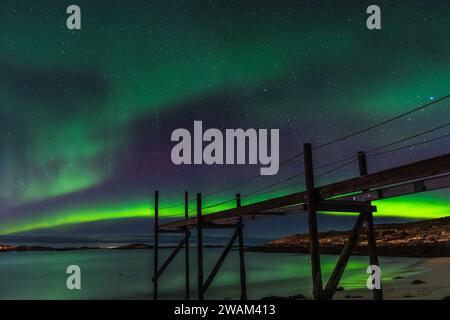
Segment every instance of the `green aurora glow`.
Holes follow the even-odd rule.
[[[0,226],[0,235],[50,228],[64,225],[125,218],[150,218],[154,216],[153,206],[149,203],[141,202],[136,202],[131,205],[123,206],[118,205],[76,210],[68,210],[57,215],[41,216],[25,223],[6,225]],[[417,219],[434,219],[449,216],[450,206],[447,199],[443,197],[438,197],[434,195],[420,194],[421,195],[407,196],[378,201],[374,202],[378,210],[375,214],[375,218],[384,217],[412,218]],[[159,211],[161,218],[183,217],[185,215],[178,209],[168,209]],[[213,208],[204,210],[203,214],[210,214],[222,210],[232,208],[232,204],[225,204]],[[355,213],[339,213],[327,212],[323,214],[338,215],[358,215]],[[258,198],[248,202],[249,204],[258,200],[265,200],[270,199],[267,197],[263,198]],[[196,210],[191,205],[190,211]],[[189,216],[195,216],[195,211]],[[248,204],[244,200],[243,205]]]
[[[135,147],[135,132],[130,128],[143,119],[158,129],[161,117],[166,113],[175,115],[189,103],[206,100],[209,110],[214,108],[208,97],[225,94],[224,113],[232,115],[226,126],[233,127],[249,121],[248,127],[282,127],[289,138],[288,145],[307,139],[317,142],[345,134],[353,123],[364,125],[395,115],[430,99],[448,94],[450,90],[450,17],[446,2],[422,3],[420,10],[404,1],[386,6],[383,32],[368,34],[364,26],[364,5],[347,2],[339,4],[292,1],[282,5],[276,1],[258,4],[235,2],[195,2],[129,1],[125,7],[120,1],[78,1],[83,10],[83,31],[69,33],[63,26],[66,17],[64,1],[48,1],[44,5],[7,0],[0,3],[0,27],[4,35],[0,41],[0,217],[0,235],[103,220],[152,217],[152,205],[144,198],[163,181],[175,181],[173,189],[165,185],[169,199],[174,199],[182,187],[191,190],[221,189],[223,180],[241,180],[240,172],[233,178],[221,177],[214,184],[212,178],[220,175],[220,168],[194,181],[187,172],[173,174],[174,168],[151,168],[168,176],[153,179],[151,173],[140,180],[123,163],[123,155]],[[441,218],[450,214],[449,193],[427,193],[377,202],[379,217],[421,218]],[[408,123],[381,134],[387,141],[416,130],[421,120],[408,119]],[[430,114],[423,114],[422,124],[432,125],[449,117],[444,105]],[[107,189],[108,183],[124,186],[102,196],[89,197],[90,192]],[[434,155],[449,151],[448,142],[438,147],[429,147],[424,154]],[[62,200],[73,195],[83,195],[86,201],[68,205]],[[161,210],[161,217],[175,217],[180,209]],[[168,144],[167,137],[151,132],[158,144]],[[46,208],[40,204],[60,200],[63,204]],[[363,145],[376,145],[372,137],[364,137]],[[232,193],[215,198],[211,203],[227,200]],[[233,207],[229,204],[211,209],[205,213]],[[22,208],[19,215],[9,213],[11,208]],[[259,196],[247,201],[265,200],[270,196]],[[285,159],[292,152],[290,148],[281,155]],[[163,207],[180,201],[164,201]],[[422,154],[411,152],[411,159]],[[308,123],[319,124],[308,128]]]

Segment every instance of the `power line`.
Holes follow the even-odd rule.
[[[401,143],[411,139],[413,139],[426,134],[442,129],[450,125],[450,123],[448,123],[443,125],[442,125],[429,129],[417,134],[401,139],[383,146],[368,151],[368,153],[371,153],[376,151],[381,150],[387,147]]]
[[[352,137],[366,132],[384,125],[421,110],[422,110],[444,100],[449,98],[450,94],[443,97],[432,101],[426,104],[417,107],[409,111],[400,114],[394,117],[385,120],[370,126],[366,128],[352,133],[336,139],[330,141],[317,146],[312,148],[314,150],[326,147],[326,146],[343,141]],[[291,161],[303,155],[303,152],[302,152],[296,155],[295,155],[288,160]]]
[[[450,123],[442,125],[429,129],[417,134],[412,135],[390,143],[377,147],[366,152],[369,156],[373,156],[377,154],[370,154],[376,151],[384,149],[390,146],[398,144],[418,137],[441,129],[446,127],[450,125]],[[336,161],[333,163],[322,166],[323,167],[329,166],[343,161],[350,160],[339,166],[327,171],[320,174],[315,177],[318,178],[338,170],[351,164],[357,162],[357,158],[353,156]],[[395,149],[390,150],[386,151],[382,154],[385,154],[396,151]],[[426,142],[422,142],[418,143],[412,145],[412,146],[419,145]],[[437,138],[429,141],[439,140]],[[450,134],[448,134],[444,136],[450,136]],[[442,135],[439,139],[444,137]],[[404,148],[406,147],[401,147]]]
[[[300,177],[304,175],[304,172],[300,172],[300,173],[290,176],[282,180],[277,182],[261,188],[251,192],[244,195],[244,197],[247,197],[256,193],[269,189],[273,187],[281,184],[291,180],[295,178]]]
[[[255,194],[251,194],[251,196],[259,196],[273,193],[281,191],[287,189],[291,187],[297,186],[304,183],[304,180],[302,180],[302,181],[290,184],[276,189],[270,191],[257,193]]]
[[[446,134],[429,140],[398,148],[392,149],[386,151],[373,154],[369,154],[376,151],[384,149],[387,147],[401,143],[418,137],[422,135],[430,133],[441,129],[446,127],[450,125],[450,123],[446,123],[448,124],[441,125],[407,137],[372,149],[367,152],[368,156],[375,156],[392,152],[403,149],[408,148],[435,141],[445,138],[450,136],[450,134]],[[314,168],[315,170],[319,170],[328,167],[346,161],[341,165],[336,167],[322,173],[314,177],[319,178],[328,174],[334,172],[351,164],[357,162],[357,158],[355,156],[351,156],[345,158],[322,165]],[[293,184],[277,189],[269,191],[269,192],[253,194],[253,193],[261,191],[282,183],[300,175],[300,174],[287,178],[279,182],[262,188],[251,193],[247,195],[262,195],[271,193],[285,189],[289,187],[295,186],[300,184],[302,182]]]
[[[403,149],[417,146],[423,144],[439,140],[450,136],[450,134],[446,134],[441,136],[436,137],[432,139],[409,145],[369,155],[369,153],[386,148],[387,147],[418,137],[418,136],[438,130],[450,125],[450,123],[445,125],[439,126],[432,129],[427,130],[421,133],[413,135],[391,143],[378,147],[367,152],[368,156],[376,156],[389,153]],[[262,191],[283,183],[285,182],[304,175],[304,171],[300,173],[283,179],[283,180],[267,186],[261,188],[245,195],[243,197],[255,196],[259,196],[269,194],[287,189],[291,187],[297,186],[305,182],[304,180],[266,192],[260,192]],[[316,167],[313,169],[318,170],[346,161],[346,162],[336,167],[315,176],[315,178],[319,178],[326,175],[341,169],[345,167],[358,161],[354,156],[345,158]],[[203,208],[205,209],[213,207],[230,202],[235,198],[210,206]]]
[[[327,142],[314,147],[313,146],[313,150],[323,148],[336,143],[341,142],[350,138],[369,131],[387,124],[411,114],[429,107],[434,105],[449,98],[450,94],[445,96],[427,103],[419,106],[413,109],[393,117],[372,125],[364,129],[359,130],[341,137]],[[204,197],[215,195],[227,191],[232,190],[240,186],[248,183],[260,177],[260,175],[255,175],[241,182],[219,190],[209,194],[205,194]],[[304,152],[299,152],[301,153],[296,154],[284,161],[280,163],[280,166],[284,165],[302,156]],[[168,207],[160,208],[161,210],[178,207],[184,205],[184,202],[180,202],[180,203],[173,206]],[[188,201],[190,202],[195,200],[195,198]]]
[[[255,176],[254,176],[244,181],[220,190],[216,191],[212,193],[203,195],[202,197],[204,198],[208,197],[225,192],[226,191],[232,190],[239,186],[250,182],[260,177],[259,175]],[[179,207],[185,204],[185,202],[181,202],[172,206],[160,208],[160,210],[169,209]],[[192,198],[187,202],[190,203],[196,200],[196,198]]]
[[[185,204],[185,202],[180,202],[182,203],[178,203],[174,205],[163,207],[158,209],[160,210],[164,210],[176,208],[181,206]],[[189,203],[193,201],[195,199],[191,199],[187,202]]]
[[[232,198],[227,200],[214,204],[204,207],[202,207],[202,211],[203,210],[219,206],[236,200],[235,198]]]
[[[393,152],[405,149],[411,148],[424,144],[432,142],[443,139],[449,137],[450,137],[450,133],[427,140],[425,140],[421,142],[400,147],[372,154],[369,156],[377,156],[382,155]]]

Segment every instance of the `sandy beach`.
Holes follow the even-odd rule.
[[[384,296],[385,300],[408,299],[421,299],[440,300],[446,297],[450,297],[450,217],[405,223],[389,224],[380,224],[375,226],[375,235],[377,243],[377,252],[380,257],[402,257],[406,259],[419,258],[417,264],[409,265],[405,271],[411,272],[411,275],[383,275],[383,264],[380,263],[382,273]],[[271,241],[265,244],[247,249],[249,251],[271,253],[309,253],[309,235],[305,233],[292,235]],[[319,233],[319,246],[321,254],[339,255],[348,239],[350,231],[328,231]],[[344,286],[344,290],[336,292],[334,299],[372,299],[372,291],[365,288],[361,289],[349,289]],[[367,237],[365,232],[360,232],[356,246],[352,250],[352,255],[367,257]],[[324,278],[324,282],[328,279]]]
[[[386,300],[441,300],[445,297],[450,297],[450,279],[449,275],[450,269],[450,257],[445,257],[441,258],[429,258],[423,261],[418,267],[427,270],[422,273],[409,277],[398,279],[392,279],[387,283],[383,284],[384,298]],[[334,299],[341,300],[363,300],[372,299],[372,292],[367,289],[344,290],[336,292]]]

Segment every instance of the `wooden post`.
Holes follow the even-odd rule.
[[[186,300],[190,300],[190,285],[189,280],[190,275],[189,264],[189,242],[190,234],[188,226],[185,226],[185,236],[186,240],[185,245],[185,296]],[[189,207],[188,191],[185,191],[184,197],[185,205],[184,210],[185,208],[185,221],[186,223],[188,219]]]
[[[359,153],[358,151],[358,156],[359,172],[360,176],[366,176],[368,173],[366,157],[365,152],[361,151]]]
[[[241,296],[241,300],[247,300],[246,281],[245,261],[244,256],[244,248],[243,231],[243,227],[242,218],[240,215],[239,220],[239,232],[238,236],[239,248],[240,270],[240,274]],[[237,207],[241,207],[241,196],[240,194],[236,194],[236,203]]]
[[[306,193],[306,197],[308,212],[309,236],[312,273],[313,287],[313,299],[322,299],[322,280],[318,237],[317,216],[315,208],[316,198],[314,184],[314,177],[312,155],[312,149],[311,144],[304,144],[304,159],[305,175]]]
[[[370,264],[373,265],[379,266],[379,262],[378,257],[376,250],[376,241],[374,229],[374,225],[373,216],[372,212],[368,213],[366,221],[367,225],[367,236]],[[358,156],[359,170],[360,176],[364,176],[368,174],[366,155],[363,151],[358,152]],[[374,300],[383,300],[383,293],[382,289],[374,289],[373,294]]]
[[[203,283],[203,247],[202,226],[203,222],[202,213],[202,198],[201,193],[197,193],[197,253],[198,275],[198,296],[199,300],[204,300]]]
[[[159,192],[155,190],[154,197],[154,279],[153,283],[154,285],[153,294],[154,300],[158,300],[158,279],[157,275],[158,271],[158,257],[159,235],[159,226],[158,219],[159,197]]]

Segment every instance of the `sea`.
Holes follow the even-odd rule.
[[[153,299],[153,249],[118,250],[103,249],[93,250],[8,252],[0,253],[0,299]],[[311,296],[311,273],[309,256],[304,254],[280,253],[261,253],[247,252],[245,257],[248,299],[259,299],[271,296],[283,297],[300,294]],[[205,299],[238,299],[240,295],[239,274],[239,253],[233,248],[205,295]],[[181,251],[159,279],[159,299],[184,299],[185,285],[185,276],[184,251]],[[390,282],[396,277],[405,277],[423,272],[420,258],[401,258],[381,257],[380,262],[383,283]],[[350,259],[340,284],[345,290],[356,288],[366,288],[366,282],[369,275],[366,271],[369,264],[368,257],[356,256]],[[224,248],[204,248],[204,266],[205,280]],[[81,271],[81,289],[69,290],[66,281],[70,275],[66,271],[70,265],[79,266]],[[197,255],[194,246],[190,250],[190,278],[192,299],[197,297],[196,287]],[[321,262],[324,281],[329,277],[338,257],[331,255],[321,255]],[[160,249],[160,265],[173,249]]]

